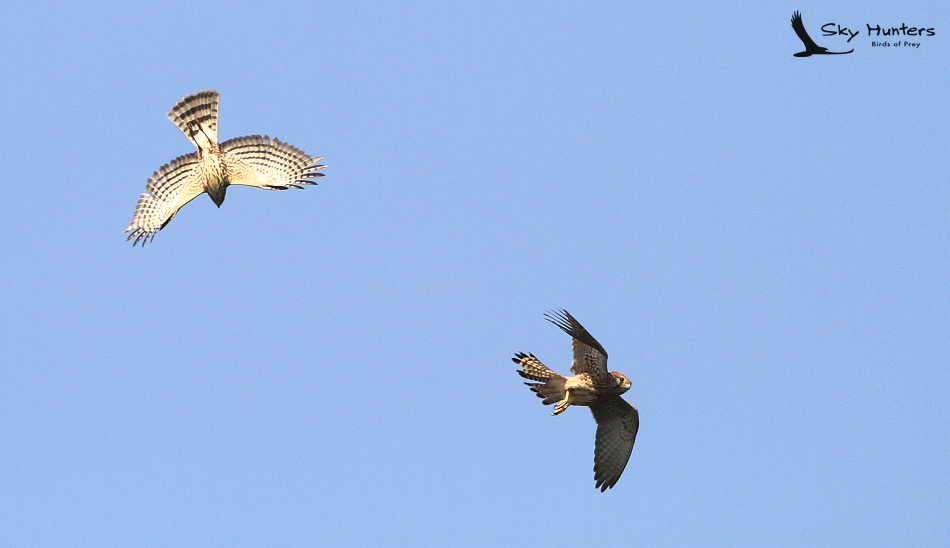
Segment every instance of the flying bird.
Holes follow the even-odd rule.
[[[800,12],[796,11],[791,20],[791,25],[797,35],[804,44],[806,49],[802,52],[795,53],[794,56],[801,57],[807,57],[816,54],[845,54],[853,52],[853,49],[846,52],[829,52],[826,48],[818,46],[810,37],[804,27],[801,17]]]
[[[597,425],[594,458],[594,470],[595,488],[600,488],[601,493],[615,485],[623,472],[631,454],[639,426],[638,410],[619,397],[632,386],[629,378],[618,372],[607,372],[607,353],[582,325],[564,309],[545,313],[546,319],[557,326],[572,337],[573,359],[571,370],[574,376],[565,377],[548,368],[532,354],[518,353],[511,359],[523,369],[517,371],[520,376],[533,382],[524,382],[539,397],[544,405],[556,404],[552,416],[562,413],[570,406],[588,406]]]
[[[198,151],[178,157],[163,166],[148,179],[145,193],[140,195],[131,223],[124,231],[129,234],[127,241],[134,238],[133,247],[141,241],[143,246],[175,216],[181,207],[205,192],[218,207],[223,203],[228,185],[244,185],[273,190],[301,189],[303,185],[316,185],[314,179],[324,176],[317,171],[327,166],[315,164],[323,158],[311,156],[293,146],[274,138],[257,135],[245,136],[218,143],[218,110],[220,93],[212,90],[205,90],[185,97],[172,107],[167,116],[196,147]]]

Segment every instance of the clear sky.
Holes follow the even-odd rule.
[[[390,546],[943,545],[950,543],[950,190],[948,182],[950,10],[946,2],[736,3],[447,2],[225,3],[166,2],[160,5],[20,2],[0,6],[0,123],[5,137],[0,163],[0,544],[12,546]],[[193,147],[164,115],[180,97],[207,88],[221,91],[220,137],[268,133],[320,157],[328,166],[319,186],[283,192],[233,187],[220,210],[204,195],[191,203],[144,249],[131,247],[122,233],[151,172]],[[613,491],[595,491],[592,470],[594,422],[583,407],[555,417],[522,385],[510,356],[530,351],[561,373],[570,367],[570,339],[541,315],[560,306],[567,309],[608,349],[611,367],[632,378],[626,399],[640,410],[641,426],[631,461]],[[866,24],[934,28],[935,36],[898,38],[920,46],[872,47]],[[794,57],[804,47],[789,25],[796,9],[817,44],[849,55]],[[821,35],[826,22],[863,31],[853,38]]]

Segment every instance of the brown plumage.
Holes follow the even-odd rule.
[[[572,405],[588,406],[598,426],[595,441],[595,456],[594,461],[595,487],[603,491],[614,486],[619,479],[631,455],[639,425],[638,410],[619,397],[631,387],[630,381],[623,373],[606,371],[607,353],[582,325],[565,310],[546,313],[545,317],[572,337],[573,359],[571,370],[574,376],[565,377],[548,368],[532,354],[518,353],[511,359],[522,368],[517,374],[530,381],[525,383],[547,405],[556,404],[552,415],[558,415]]]

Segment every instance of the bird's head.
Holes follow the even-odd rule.
[[[610,374],[614,377],[617,384],[618,393],[622,394],[631,388],[631,382],[629,378],[620,372],[615,371]]]
[[[213,186],[206,188],[206,191],[216,206],[220,208],[224,201],[226,196],[226,185],[220,185],[218,186]]]

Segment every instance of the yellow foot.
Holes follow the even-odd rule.
[[[551,413],[552,417],[564,412],[570,405],[569,399],[566,395],[566,397],[555,405],[555,410]]]

